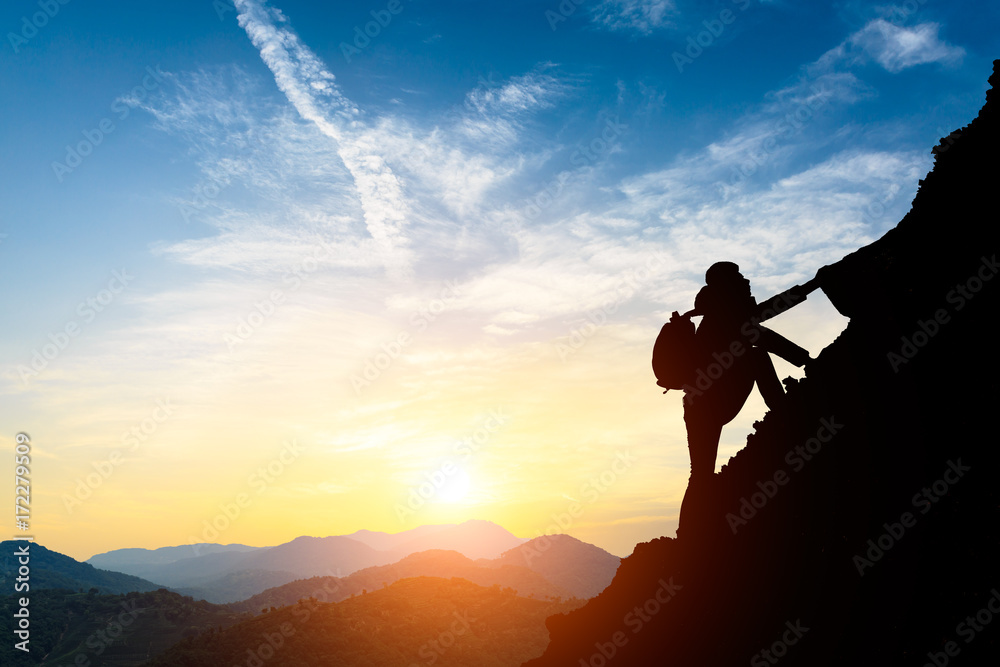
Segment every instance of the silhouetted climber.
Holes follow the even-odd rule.
[[[675,312],[672,321],[699,315],[703,317],[694,338],[693,367],[684,386],[684,413],[691,464],[691,475],[681,508],[678,530],[701,522],[697,517],[704,514],[712,497],[710,486],[714,477],[716,457],[722,428],[739,413],[756,383],[769,409],[774,409],[784,391],[768,353],[775,353],[800,368],[810,360],[808,351],[759,324],[801,302],[816,286],[816,280],[792,288],[760,304],[752,296],[749,282],[733,262],[717,262],[706,271],[706,284],[695,297],[695,309],[679,317]]]

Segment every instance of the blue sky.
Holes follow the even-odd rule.
[[[425,523],[485,518],[528,538],[547,530],[568,504],[593,495],[588,482],[626,449],[639,463],[601,491],[565,531],[624,556],[636,541],[672,533],[688,467],[678,394],[659,395],[648,367],[652,340],[671,310],[687,310],[710,262],[738,261],[759,299],[812,277],[816,269],[879,237],[905,214],[938,139],[976,116],[1000,45],[995,2],[820,3],[605,0],[550,2],[189,2],[107,3],[8,2],[0,9],[4,212],[0,216],[4,326],[0,341],[0,441],[26,430],[35,442],[34,503],[39,541],[81,558],[115,547],[184,544],[293,439],[307,448],[216,541],[271,545],[302,534],[343,534],[362,528],[393,532]],[[843,328],[844,322],[819,293],[774,326],[816,354]],[[724,435],[719,464],[737,451],[764,406],[756,395]],[[451,457],[462,459],[461,469],[415,509],[404,500]],[[468,459],[457,451],[497,410],[508,417]],[[779,361],[781,374],[802,374]]]

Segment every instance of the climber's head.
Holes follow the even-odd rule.
[[[739,271],[739,266],[733,262],[724,261],[714,263],[706,272],[705,279],[707,285],[713,285],[726,283],[743,278]]]
[[[715,263],[706,271],[706,284],[715,291],[738,295],[750,296],[750,282],[740,273],[738,265],[732,262],[725,261]]]

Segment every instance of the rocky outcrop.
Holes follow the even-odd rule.
[[[544,655],[525,667],[628,665],[894,665],[997,664],[1000,647],[1000,504],[996,423],[1000,281],[997,251],[998,123],[998,60],[985,105],[976,119],[937,145],[934,170],[922,181],[909,214],[885,236],[820,272],[822,288],[837,308],[852,319],[846,330],[807,367],[805,379],[790,384],[783,404],[759,421],[745,446],[717,475],[714,506],[699,532],[640,544],[624,559],[611,586],[581,609],[548,619],[551,641]]]

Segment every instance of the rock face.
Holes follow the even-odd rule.
[[[909,214],[882,238],[821,272],[822,289],[852,322],[806,369],[806,378],[790,385],[784,403],[758,423],[745,448],[717,474],[714,508],[699,532],[637,545],[606,590],[577,611],[547,619],[551,642],[543,657],[525,663],[526,667],[626,665],[891,665],[1000,664],[1000,508],[996,410],[998,395],[998,304],[1000,300],[997,213],[1000,60],[995,62],[986,104],[972,123],[944,138],[936,148],[935,168],[921,184]]]

